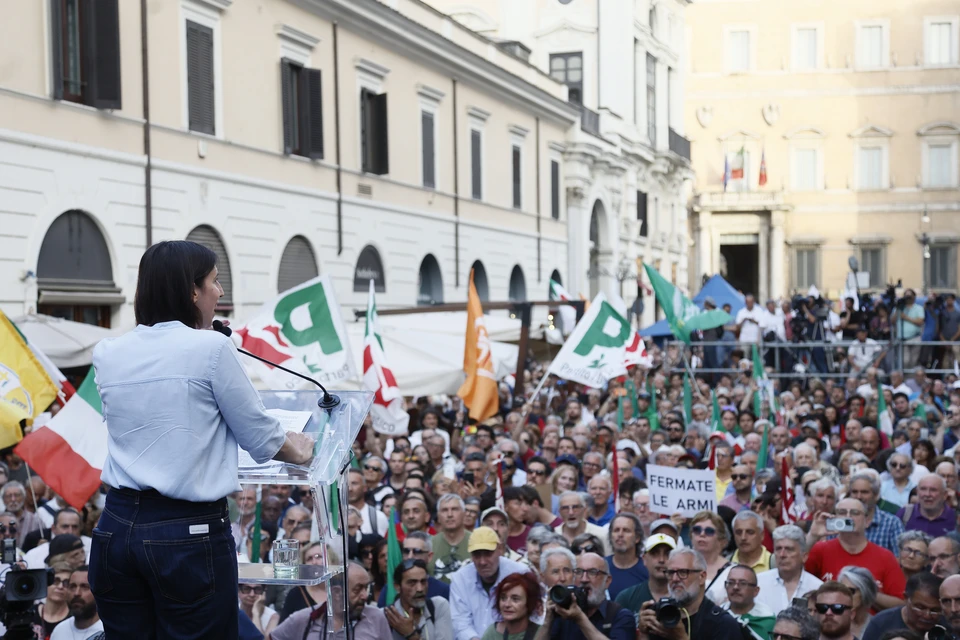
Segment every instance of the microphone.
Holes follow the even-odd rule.
[[[314,379],[280,365],[260,356],[238,347],[237,350],[241,353],[255,359],[270,365],[276,368],[314,384],[323,392],[323,396],[318,402],[319,407],[328,411],[339,405],[341,401],[339,396],[333,395],[328,392],[323,385]],[[212,321],[212,329],[228,337],[232,335],[233,332],[231,328],[225,325],[219,320]]]

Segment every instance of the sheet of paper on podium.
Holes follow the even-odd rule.
[[[286,432],[302,432],[313,413],[306,411],[296,411],[280,409],[266,409],[268,414],[278,419],[282,428]],[[253,470],[264,471],[279,470],[284,464],[274,460],[261,464],[256,463],[248,452],[239,447],[239,453],[238,468],[245,470]]]

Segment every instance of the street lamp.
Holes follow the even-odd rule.
[[[925,295],[928,291],[929,280],[930,274],[930,262],[931,254],[930,245],[931,239],[928,230],[931,220],[926,206],[925,205],[921,220],[923,227],[920,239],[923,249],[922,253],[923,261],[923,273],[922,277],[923,289]]]

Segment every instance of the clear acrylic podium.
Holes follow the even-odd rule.
[[[318,390],[296,390],[292,391],[259,391],[265,408],[311,413],[303,432],[315,438],[314,457],[308,467],[274,462],[262,467],[238,469],[240,485],[282,484],[308,486],[313,499],[314,511],[322,544],[323,562],[319,565],[301,565],[299,576],[292,578],[275,578],[272,563],[240,563],[239,568],[239,582],[248,584],[311,585],[326,583],[330,624],[325,624],[329,634],[343,630],[347,604],[344,568],[347,561],[347,470],[352,452],[351,448],[358,435],[373,401],[374,393],[365,391],[338,391],[330,393],[339,397],[340,403],[331,410],[320,408],[317,401],[324,395]]]

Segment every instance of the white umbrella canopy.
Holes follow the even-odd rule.
[[[119,335],[118,331],[41,314],[30,314],[11,319],[34,347],[46,355],[59,368],[91,366],[93,349],[102,339]]]

